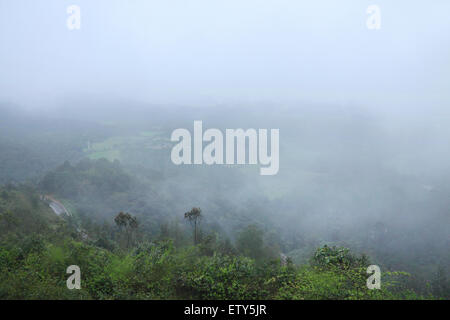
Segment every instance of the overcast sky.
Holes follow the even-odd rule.
[[[443,107],[450,104],[450,0],[419,1],[325,0],[310,1],[290,0],[70,0],[0,0],[0,99],[32,106],[48,100],[86,95],[118,97],[152,103],[207,104],[247,101],[304,101],[334,103],[351,103],[384,108],[400,108],[414,104],[423,107],[433,104]],[[81,7],[81,30],[71,30],[66,27],[66,8],[73,4]],[[366,27],[367,7],[373,4],[379,5],[381,12],[381,30],[370,30]]]

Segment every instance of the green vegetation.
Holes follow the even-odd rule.
[[[147,124],[153,113],[137,121],[115,121],[108,123],[25,119],[12,114],[0,116],[0,271],[0,299],[310,299],[450,299],[448,232],[448,174],[415,176],[399,174],[392,169],[379,168],[366,149],[353,151],[355,144],[341,146],[343,157],[339,158],[330,146],[336,146],[335,141],[346,141],[345,136],[321,136],[321,121],[311,121],[289,116],[295,128],[302,122],[306,136],[317,137],[312,144],[308,139],[284,142],[300,147],[283,155],[283,168],[277,176],[263,179],[251,166],[176,166],[171,163],[167,143],[171,128],[180,127],[180,122],[167,119]],[[379,265],[382,272],[382,290],[368,290],[366,269],[369,264]],[[68,290],[66,268],[72,264],[81,266],[82,290]],[[57,216],[40,197],[48,196],[62,203],[72,215]],[[347,132],[365,147],[375,133],[357,130]],[[352,162],[348,164],[349,155],[365,155]],[[232,121],[224,116],[223,127]]]
[[[366,286],[368,257],[354,255],[346,248],[325,246],[316,250],[308,264],[297,266],[290,261],[281,263],[264,241],[263,231],[254,225],[248,226],[238,235],[235,246],[221,235],[204,230],[198,233],[197,245],[193,244],[195,234],[190,235],[189,228],[181,235],[173,235],[178,231],[168,226],[162,227],[160,232],[152,237],[143,233],[136,218],[131,214],[120,212],[115,218],[115,225],[90,226],[87,237],[74,227],[69,220],[53,215],[33,190],[25,187],[0,189],[1,208],[0,231],[0,299],[410,299],[431,298],[431,295],[422,296],[405,287],[405,273],[384,273],[381,290],[368,290]],[[79,265],[82,273],[82,290],[67,290],[65,269],[72,264]],[[191,211],[198,218],[200,209]],[[181,237],[186,241],[177,241]]]
[[[94,142],[87,147],[83,151],[87,154],[88,158],[95,160],[104,158],[110,161],[118,160],[122,161],[127,159],[127,156],[131,153],[142,152],[143,147],[152,150],[158,150],[169,146],[166,140],[161,137],[162,133],[161,131],[143,131],[138,134],[131,136],[117,136],[111,137],[100,142]]]

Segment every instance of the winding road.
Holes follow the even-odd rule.
[[[48,202],[48,203],[50,207],[54,212],[54,213],[58,215],[58,216],[64,213],[68,216],[71,216],[70,212],[66,209],[64,205],[55,199],[50,196],[46,195],[42,197],[44,201]]]

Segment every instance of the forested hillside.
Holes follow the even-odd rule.
[[[377,150],[365,151],[363,140],[377,142],[384,133],[372,119],[361,117],[367,124],[364,130],[340,116],[329,116],[327,127],[346,128],[338,138],[325,134],[314,112],[296,119],[291,115],[278,115],[284,122],[286,133],[293,132],[297,121],[303,121],[302,149],[283,149],[284,170],[277,176],[262,180],[255,167],[177,167],[170,163],[167,136],[178,123],[168,119],[145,123],[130,111],[127,122],[103,122],[93,117],[87,122],[78,119],[72,123],[59,114],[35,121],[11,110],[1,121],[5,134],[1,136],[0,203],[0,299],[394,299],[449,299],[450,289],[447,267],[450,263],[448,248],[448,204],[446,175],[398,173],[393,167],[373,161],[379,154]],[[77,264],[82,270],[82,290],[67,290],[66,267]],[[379,265],[382,272],[382,290],[368,290],[366,267],[371,264]],[[60,202],[71,215],[56,215],[49,206],[48,198]],[[328,148],[330,143],[352,138],[355,129],[362,132],[349,144],[334,145],[335,151]],[[219,126],[230,119],[211,114],[209,118]],[[356,153],[350,164],[345,161],[345,152]],[[317,136],[314,145],[308,142],[307,136]],[[257,128],[260,119],[249,113]],[[342,148],[340,155],[328,156]],[[285,145],[296,142],[286,138]],[[15,124],[14,130],[4,129]]]
[[[131,232],[131,241],[124,226],[117,222],[101,225],[89,224],[86,230],[77,228],[74,220],[67,217],[57,217],[40,201],[37,193],[24,187],[9,187],[1,189],[0,242],[0,299],[406,299],[431,298],[430,295],[419,295],[406,287],[403,280],[408,274],[400,272],[387,272],[383,274],[383,288],[379,290],[367,290],[366,284],[368,257],[353,255],[348,249],[324,246],[316,251],[308,264],[296,266],[289,259],[282,263],[264,240],[263,232],[255,226],[250,226],[240,233],[234,243],[211,230],[203,229],[195,245],[190,234],[192,230],[170,225],[161,225],[161,231],[153,235],[142,232],[137,219],[137,226]],[[66,288],[66,267],[74,263],[82,269],[82,289],[71,291]]]

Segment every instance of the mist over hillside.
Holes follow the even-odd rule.
[[[167,222],[177,220],[183,225],[181,213],[193,206],[201,207],[205,215],[205,221],[233,239],[244,226],[256,223],[271,234],[273,244],[281,252],[293,255],[300,262],[305,262],[305,251],[325,243],[343,244],[361,252],[370,252],[381,264],[410,271],[417,269],[417,260],[433,259],[433,264],[449,264],[449,223],[448,150],[443,142],[449,138],[444,119],[421,118],[420,125],[414,125],[419,119],[411,119],[407,127],[404,119],[351,106],[264,106],[245,109],[239,105],[221,109],[178,107],[161,112],[161,107],[146,108],[132,105],[112,107],[97,105],[98,115],[88,107],[57,108],[45,114],[28,113],[17,108],[8,110],[9,117],[2,117],[6,126],[15,128],[2,135],[4,161],[0,179],[7,182],[11,176],[22,177],[15,182],[38,181],[40,192],[53,194],[68,200],[84,215],[98,222],[110,221],[118,211],[132,212],[148,223],[148,232],[159,233],[154,221]],[[173,165],[169,156],[174,143],[168,138],[175,128],[193,129],[193,121],[201,116],[205,128],[267,128],[269,123],[280,130],[280,170],[276,176],[260,176],[256,165],[212,166]],[[92,177],[86,176],[93,166],[81,159],[103,159],[105,168]],[[13,168],[25,152],[34,156],[25,156],[19,170]],[[106,173],[110,165],[116,173]],[[431,274],[434,270],[419,270]]]
[[[146,1],[75,0],[73,4],[58,0],[36,1],[21,0],[0,2],[0,299],[379,299],[450,299],[450,38],[449,1],[380,1],[376,4],[351,1],[238,0]],[[84,275],[82,289],[66,286],[65,270],[70,265],[80,266]],[[380,268],[384,285],[374,290],[367,282],[367,269]]]

